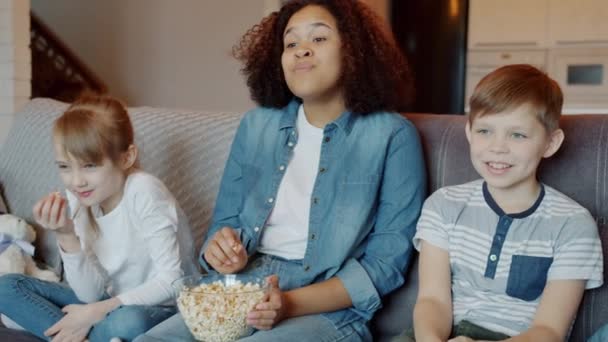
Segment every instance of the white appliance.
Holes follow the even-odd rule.
[[[554,78],[560,85],[564,94],[564,113],[605,113],[608,106],[608,47],[569,47],[567,48],[556,48],[549,51],[548,60],[548,68],[550,76]]]

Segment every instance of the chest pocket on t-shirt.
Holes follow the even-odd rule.
[[[510,296],[527,301],[532,301],[536,299],[542,294],[547,280],[548,272],[553,260],[553,257],[542,257],[522,255],[513,255],[507,284],[506,293]]]

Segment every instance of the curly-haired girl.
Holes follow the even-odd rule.
[[[424,166],[419,139],[413,125],[394,111],[402,110],[411,95],[407,64],[376,16],[362,2],[350,0],[293,0],[249,30],[235,49],[235,56],[244,62],[244,73],[253,98],[261,106],[245,115],[236,134],[223,176],[212,223],[199,261],[209,272],[269,275],[270,290],[266,298],[248,314],[247,323],[257,329],[246,341],[281,341],[295,338],[299,341],[368,341],[372,339],[366,323],[381,306],[381,297],[400,286],[413,252],[411,241],[425,192]],[[137,341],[191,339],[180,317],[176,316],[151,330]]]

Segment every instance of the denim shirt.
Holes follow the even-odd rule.
[[[382,306],[381,297],[403,284],[405,271],[413,254],[412,239],[425,195],[426,183],[423,156],[418,134],[412,123],[396,113],[373,113],[366,115],[358,115],[345,111],[333,122],[325,126],[318,171],[311,196],[308,239],[304,258],[297,261],[297,272],[291,272],[289,279],[278,279],[283,291],[338,277],[351,297],[353,308],[325,314],[338,326],[362,318],[369,321],[375,311]],[[271,213],[281,180],[298,141],[296,126],[297,111],[301,103],[295,100],[282,109],[258,108],[245,114],[235,136],[223,175],[211,226],[206,237],[211,238],[216,231],[226,226],[236,229],[250,257],[256,254],[265,223]],[[206,242],[200,254],[200,263],[207,271],[213,271],[203,258]]]

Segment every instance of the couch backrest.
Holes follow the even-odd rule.
[[[605,260],[608,255],[608,115],[567,115],[562,117],[560,124],[565,133],[566,138],[561,148],[553,157],[542,162],[539,176],[542,181],[564,193],[588,209],[597,221],[601,237]],[[479,178],[470,161],[468,145],[464,132],[466,117],[462,116],[418,114],[405,115],[415,124],[420,133],[424,148],[429,180],[429,194],[444,186],[463,183]],[[376,317],[375,328],[379,330],[378,336],[390,336],[396,334],[406,326],[410,327],[412,323],[411,310],[399,310],[404,307],[412,308],[417,292],[417,270],[415,265],[409,272],[406,286],[385,299],[385,307]],[[608,322],[608,286],[605,285],[598,289],[586,291],[571,337],[570,341],[585,341],[599,326]],[[604,274],[607,274],[608,263],[604,261]]]

